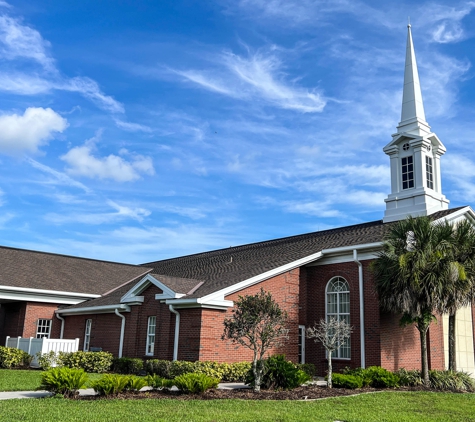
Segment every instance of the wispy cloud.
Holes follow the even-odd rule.
[[[101,108],[112,113],[124,113],[124,106],[112,97],[103,93],[97,82],[87,77],[77,77],[69,78],[60,73],[50,52],[50,43],[42,37],[40,33],[35,29],[23,24],[20,19],[5,15],[0,15],[0,58],[20,65],[23,61],[28,60],[41,66],[30,73],[25,73],[14,70],[0,72],[0,90],[25,95],[34,95],[54,90],[60,90],[76,92],[88,99]]]
[[[33,167],[52,177],[52,179],[48,179],[45,183],[50,184],[56,184],[78,188],[82,190],[87,193],[91,190],[83,184],[73,179],[67,175],[51,168],[32,159],[28,157],[25,160]]]
[[[135,220],[139,222],[143,221],[143,219],[151,214],[150,210],[138,207],[131,207],[119,204],[117,202],[107,199],[106,204],[115,211],[111,212],[76,212],[64,214],[50,213],[45,216],[45,219],[56,224],[77,223],[90,225],[113,224],[125,220]]]
[[[452,43],[460,41],[464,39],[466,35],[462,24],[462,20],[471,13],[475,6],[475,1],[468,1],[456,6],[449,6],[437,3],[432,3],[424,6],[424,13],[422,17],[423,22],[429,27],[431,28],[430,31],[433,41],[439,43]]]
[[[72,175],[101,179],[110,179],[121,182],[128,182],[140,179],[141,174],[154,175],[154,169],[152,159],[138,154],[130,153],[125,149],[120,149],[120,156],[112,154],[105,157],[98,157],[93,154],[97,149],[96,144],[100,138],[100,133],[94,137],[86,141],[84,145],[72,148],[60,158],[68,164],[67,172]],[[131,157],[127,161],[124,156]]]
[[[243,56],[229,52],[222,53],[216,60],[218,67],[214,71],[210,70],[203,72],[195,70],[174,70],[175,73],[207,90],[235,98],[245,99],[249,101],[263,101],[279,108],[293,110],[305,113],[321,112],[326,104],[326,98],[315,88],[309,89],[298,86],[295,82],[288,82],[283,62],[277,55],[277,50],[273,47],[270,51],[264,51],[250,52],[248,56]]]
[[[36,152],[40,146],[44,144],[53,137],[55,132],[63,132],[68,126],[67,120],[62,117],[50,108],[35,108],[31,107],[26,109],[23,115],[14,114],[6,115],[0,115],[0,153],[17,154],[24,152]]]
[[[118,128],[131,132],[143,132],[150,133],[153,131],[152,130],[149,126],[123,121],[119,119],[114,120]]]

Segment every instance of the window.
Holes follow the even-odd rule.
[[[52,321],[51,319],[38,319],[37,323],[37,327],[36,338],[48,338],[50,337]]]
[[[327,283],[326,298],[326,316],[328,321],[332,317],[340,320],[344,320],[350,325],[350,295],[348,282],[343,277],[334,277]],[[349,359],[351,357],[350,352],[351,348],[349,339],[346,344],[334,352],[334,357],[337,358]]]
[[[84,351],[89,351],[90,345],[91,330],[92,324],[92,319],[87,319],[86,322],[85,328],[84,347]]]
[[[152,316],[148,317],[147,339],[146,348],[146,355],[153,355],[154,353],[155,336],[156,322],[156,316]]]
[[[433,183],[433,173],[432,158],[427,156],[426,157],[426,173],[427,187],[431,189],[433,189],[434,184]]]
[[[414,174],[413,159],[412,155],[407,157],[403,157],[402,160],[402,185],[403,189],[407,189],[415,187],[414,186]]]
[[[302,364],[305,363],[305,337],[306,333],[305,326],[299,324],[298,350],[298,363]]]

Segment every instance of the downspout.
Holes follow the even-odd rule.
[[[180,317],[180,313],[174,309],[173,305],[170,304],[169,307],[170,311],[176,315],[175,328],[174,346],[173,353],[173,361],[176,361],[178,357],[178,347],[179,337]]]
[[[361,357],[361,368],[365,368],[365,329],[364,306],[364,300],[363,277],[363,270],[361,262],[358,259],[358,253],[355,248],[353,251],[353,260],[358,266],[359,289],[360,307],[360,335]]]
[[[122,357],[123,347],[124,338],[125,328],[125,321],[126,319],[124,315],[120,314],[118,309],[116,307],[115,312],[115,314],[120,317],[122,318],[121,329],[119,346],[119,350],[118,357],[120,358]]]
[[[64,327],[65,323],[65,319],[62,317],[57,313],[55,313],[56,317],[60,320],[61,320],[61,326],[60,335],[60,339],[63,339]]]

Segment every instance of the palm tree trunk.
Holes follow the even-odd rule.
[[[428,386],[430,385],[429,374],[428,364],[427,341],[427,333],[429,325],[421,323],[416,326],[420,332],[421,350],[421,367],[422,377],[425,385]]]
[[[456,362],[456,313],[454,312],[449,315],[448,326],[448,369],[452,371],[457,371]]]

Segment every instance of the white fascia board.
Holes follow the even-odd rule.
[[[475,221],[475,213],[473,209],[469,206],[467,206],[453,213],[447,215],[438,219],[439,220],[434,220],[437,222],[441,222],[445,221],[452,222],[455,220],[459,220],[460,218],[464,216],[466,217],[473,222]]]
[[[383,246],[383,242],[376,242],[372,243],[356,245],[327,249],[322,250],[322,254],[325,255],[337,254],[342,253],[351,252],[351,254],[353,250],[376,249],[380,248]]]
[[[233,285],[210,294],[201,298],[202,303],[207,303],[210,301],[224,301],[224,297],[265,280],[289,271],[298,267],[302,266],[319,259],[324,255],[321,251],[300,259],[266,272],[242,281]]]
[[[218,309],[225,310],[230,307],[233,307],[234,303],[233,301],[225,300],[206,300],[206,301],[202,298],[195,298],[191,299],[169,299],[165,301],[166,304],[171,305],[176,309],[197,308],[205,308]]]
[[[150,274],[147,274],[126,293],[120,300],[121,303],[124,303],[132,301],[140,301],[141,296],[139,296],[143,291],[151,285],[154,285],[163,291],[163,293],[159,294],[160,298],[172,298],[176,297],[177,293],[165,285]]]
[[[115,313],[116,308],[117,309],[122,312],[130,312],[130,306],[123,304],[116,304],[112,305],[93,306],[80,308],[70,309],[63,309],[54,311],[62,316],[75,315],[92,314]]]
[[[156,294],[155,297],[156,300],[171,299],[177,299],[187,295],[184,294],[176,293],[175,293],[171,295],[169,294]]]
[[[85,301],[86,300],[101,297],[101,295],[91,294],[76,293],[60,291],[37,289],[6,286],[0,285],[0,299],[20,301],[26,301],[62,304],[74,305]]]

